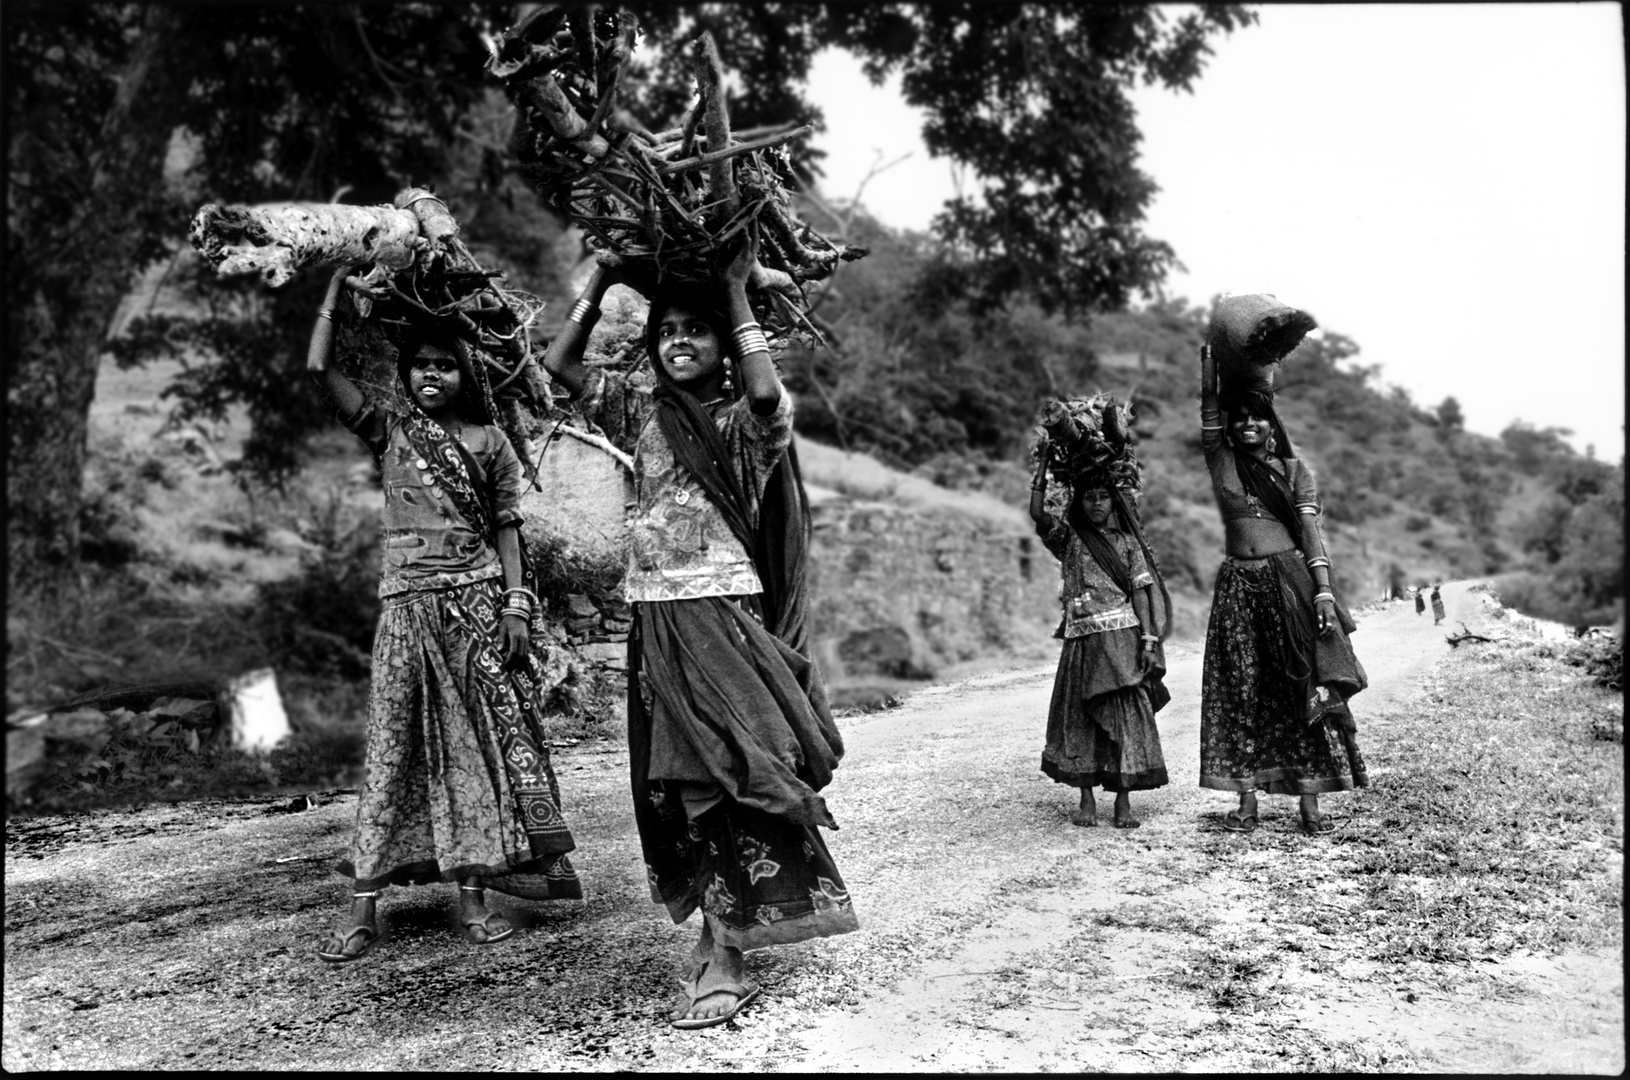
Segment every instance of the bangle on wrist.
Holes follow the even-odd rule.
[[[1335,598],[1331,592],[1325,591],[1321,591],[1315,595],[1313,599],[1315,604],[1321,601],[1327,601],[1334,603]]]
[[[322,319],[332,320],[333,310],[332,306],[325,305],[320,307],[317,312],[317,318]]]
[[[734,328],[731,333],[739,357],[744,357],[755,352],[768,352],[769,348],[767,339],[758,323],[754,321],[744,323]]]
[[[601,313],[599,307],[589,300],[587,296],[582,296],[575,302],[568,315],[568,320],[586,328],[591,327],[598,319]]]

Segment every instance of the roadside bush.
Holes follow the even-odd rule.
[[[350,526],[342,521],[341,505],[336,499],[324,510],[309,537],[317,551],[303,556],[300,572],[288,578],[259,585],[252,616],[277,668],[352,679],[369,673],[372,643],[381,607],[377,594],[380,556],[377,538],[377,518],[369,514]]]

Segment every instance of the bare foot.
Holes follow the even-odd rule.
[[[1073,825],[1084,827],[1096,827],[1097,823],[1095,800],[1091,788],[1082,788],[1078,810],[1072,815],[1070,820]]]
[[[1113,818],[1113,823],[1116,828],[1133,829],[1140,827],[1141,822],[1132,816],[1129,800],[1129,792],[1122,791],[1117,793],[1114,805]]]

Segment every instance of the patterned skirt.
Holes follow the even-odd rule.
[[[765,764],[742,750],[749,745],[782,747],[776,756],[796,758],[793,747],[811,738],[825,710],[824,686],[815,672],[758,624],[755,597],[709,597],[635,604],[635,628],[630,637],[630,769],[636,816],[653,902],[664,905],[675,923],[682,923],[700,907],[716,941],[744,951],[855,931],[859,924],[850,896],[814,819],[831,819],[819,797],[809,790],[804,821],[749,805],[735,795],[749,795],[751,773]],[[731,790],[713,779],[722,758],[736,779]]]
[[[561,812],[558,785],[551,766],[541,706],[542,642],[534,640],[530,668],[521,672],[503,671],[500,634],[501,582],[491,579],[439,590],[416,592],[386,599],[374,643],[367,734],[367,775],[349,855],[335,867],[361,890],[481,877],[488,888],[530,899],[579,899],[583,890],[567,854],[576,846]]]
[[[1295,664],[1287,658],[1287,603],[1312,604],[1312,584],[1298,552],[1254,560],[1228,559],[1219,570],[1207,631],[1202,684],[1200,765],[1200,787],[1237,792],[1260,790],[1274,794],[1314,794],[1368,786],[1365,768],[1346,701],[1368,682],[1348,643],[1344,624],[1319,641],[1311,683],[1319,699],[1336,703],[1334,710],[1310,709],[1309,684],[1286,675]]]
[[[1055,679],[1041,768],[1052,780],[1078,788],[1102,787],[1107,791],[1146,790],[1166,785],[1168,779],[1154,714],[1170,699],[1161,679],[1162,663],[1146,677],[1137,668],[1140,637],[1135,627],[1065,639]]]

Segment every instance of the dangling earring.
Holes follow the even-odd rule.
[[[724,375],[722,383],[722,388],[727,395],[733,391],[733,383],[732,374],[733,368],[729,357],[727,356],[723,359]]]
[[[1266,451],[1270,454],[1274,454],[1276,450],[1276,440],[1271,428],[1265,441]]]

